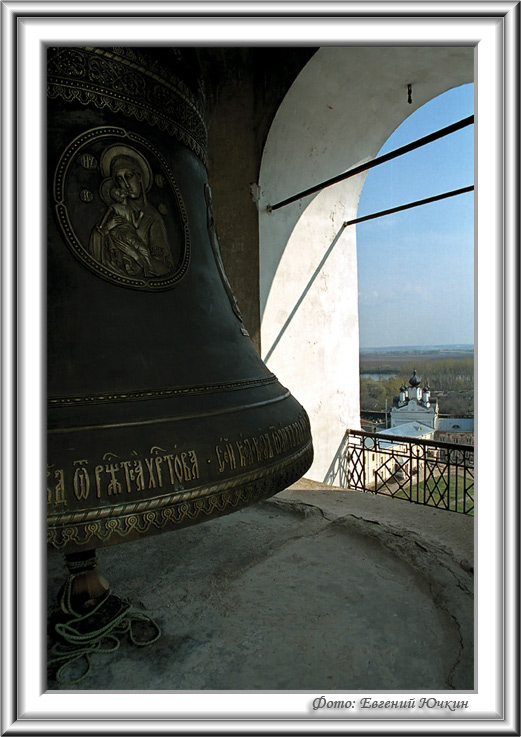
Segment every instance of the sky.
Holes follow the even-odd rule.
[[[472,192],[357,225],[360,348],[399,346],[474,344],[474,193]],[[470,126],[369,171],[361,195],[357,217],[362,216],[474,184],[474,125]],[[468,84],[448,91],[418,109],[393,133],[379,153],[384,154],[473,114],[474,110],[474,85]]]

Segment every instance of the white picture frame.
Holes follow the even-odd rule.
[[[519,137],[517,110],[519,103],[519,2],[508,2],[254,2],[2,2],[2,281],[3,399],[2,423],[2,734],[66,735],[289,734],[519,734],[518,699],[518,519],[517,483],[518,335],[517,313],[519,222]],[[477,679],[474,692],[420,695],[400,693],[399,698],[457,699],[469,705],[457,711],[435,709],[411,710],[408,718],[397,718],[390,709],[354,710],[348,716],[311,708],[314,700],[328,693],[274,692],[45,692],[45,561],[44,508],[39,469],[44,468],[43,370],[45,351],[43,326],[45,229],[44,48],[48,45],[124,44],[137,42],[164,45],[342,44],[389,45],[473,45],[476,49],[476,138],[477,142],[476,217],[476,337],[478,417],[477,453],[480,496],[476,520],[478,552],[476,598]],[[333,697],[393,699],[366,692]]]

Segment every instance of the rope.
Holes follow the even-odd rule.
[[[71,574],[68,578],[61,594],[61,610],[71,617],[65,621],[57,622],[54,626],[54,632],[57,640],[50,649],[49,666],[58,666],[54,677],[60,685],[75,685],[85,679],[91,671],[91,655],[96,653],[105,654],[115,652],[120,646],[122,638],[126,635],[132,644],[138,647],[146,647],[157,641],[162,634],[159,625],[146,614],[133,610],[129,602],[108,592],[100,602],[87,612],[82,614],[74,611],[71,602],[71,593],[74,580],[78,574]],[[67,678],[67,671],[73,664],[83,659],[85,663],[84,673],[75,678],[71,677]],[[154,633],[148,638],[138,638],[135,627],[140,623],[152,626]]]

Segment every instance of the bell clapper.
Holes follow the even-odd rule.
[[[133,608],[129,602],[111,593],[108,581],[97,569],[97,558],[95,549],[64,555],[68,576],[59,593],[59,610],[50,617],[49,628],[50,647],[48,663],[53,679],[63,686],[76,685],[89,675],[91,668],[91,655],[98,653],[109,653],[118,649],[123,637],[127,637],[131,644],[140,647],[151,645],[159,639],[161,632],[159,625],[146,614]]]
[[[92,549],[75,553],[65,554],[65,562],[69,577],[68,585],[69,589],[67,598],[60,596],[60,604],[62,611],[68,614],[72,613],[83,614],[107,597],[110,590],[109,582],[97,569],[97,561],[96,551]]]

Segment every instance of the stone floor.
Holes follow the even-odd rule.
[[[92,655],[90,675],[72,688],[82,690],[311,690],[390,690],[419,691],[473,688],[473,518],[374,495],[340,490],[303,480],[269,500],[230,515],[200,525],[98,551],[99,568],[110,581],[112,592],[127,598],[138,611],[146,611],[160,627],[163,635],[152,646],[137,648],[125,640],[116,652]],[[53,609],[64,575],[62,555],[51,555],[49,562],[49,608]],[[49,680],[48,689],[72,689]]]

